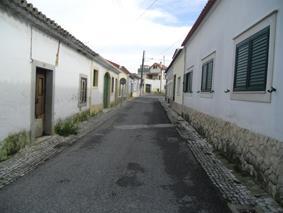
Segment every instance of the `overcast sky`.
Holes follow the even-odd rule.
[[[132,72],[137,72],[137,69],[141,63],[142,57],[142,50],[146,51],[146,64],[150,65],[155,62],[163,61],[163,56],[165,56],[165,66],[170,63],[174,50],[181,45],[183,40],[204,6],[207,0],[79,0],[27,0],[50,18],[54,20],[60,25],[76,37],[105,58],[125,66]]]

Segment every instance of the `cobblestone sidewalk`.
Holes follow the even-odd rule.
[[[207,139],[201,137],[194,128],[174,111],[170,108],[168,104],[160,97],[160,103],[164,108],[171,122],[177,126],[177,130],[182,137],[186,140],[188,145],[196,159],[201,165],[214,185],[220,192],[222,196],[228,203],[233,212],[247,212],[251,213],[255,212],[274,213],[282,213],[283,209],[269,196],[260,197],[256,197],[233,175],[232,171],[225,167],[225,166],[216,156],[213,152],[213,147],[205,140]]]
[[[108,120],[123,106],[127,104],[127,102],[125,102],[114,108],[108,109],[94,117],[90,118],[90,119],[79,124],[79,132],[77,135],[73,135],[66,137],[64,137],[57,135],[43,137],[39,139],[34,143],[26,147],[16,154],[7,160],[0,163],[0,189],[6,185],[14,181],[18,178],[26,174],[35,168],[39,165],[62,151],[67,147],[71,145],[104,123]]]

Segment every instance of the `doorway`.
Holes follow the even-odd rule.
[[[176,83],[176,75],[174,75],[173,84],[173,101],[175,101],[175,97]]]
[[[151,85],[150,84],[146,84],[146,89],[145,87],[146,93],[151,93]]]
[[[110,77],[109,73],[106,73],[104,76],[104,82],[103,103],[104,108],[108,108],[110,104]]]
[[[34,125],[34,137],[40,137],[40,136],[52,134],[52,113],[53,91],[53,71],[39,67],[36,67],[35,80],[35,89],[34,112],[34,116],[35,120]]]

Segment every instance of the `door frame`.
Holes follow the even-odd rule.
[[[176,75],[174,75],[173,80],[173,98],[172,96],[174,102],[175,100],[176,86]]]
[[[40,68],[45,70],[46,71],[45,75],[46,79],[46,87],[45,98],[46,96],[45,104],[45,108],[44,129],[44,133],[48,135],[49,135],[53,134],[54,118],[54,106],[55,74],[55,66],[50,64],[35,60],[32,60],[31,84],[30,111],[30,135],[31,141],[35,141],[35,130],[36,126],[35,117],[35,106],[36,84],[36,72],[37,68]]]

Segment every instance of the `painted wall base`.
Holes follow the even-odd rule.
[[[234,124],[197,111],[191,108],[184,106],[183,111],[181,105],[174,102],[172,104],[172,108],[182,115],[201,135],[205,136],[215,149],[219,151],[229,160],[237,164],[241,170],[252,176],[266,188],[278,202],[283,203],[283,142],[261,135],[240,127]]]
[[[98,105],[93,105],[90,107],[90,111],[91,113],[95,113],[99,112],[103,110],[103,105],[101,104],[96,104]]]

